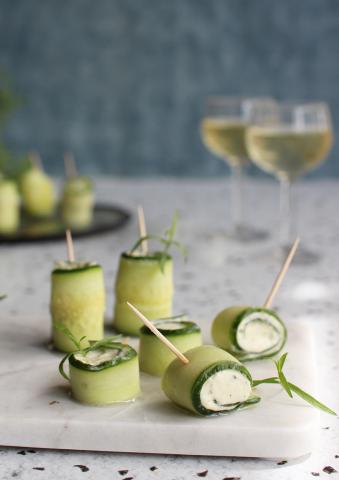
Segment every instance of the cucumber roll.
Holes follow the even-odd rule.
[[[18,229],[20,220],[20,198],[16,184],[12,181],[8,180],[0,180],[0,233],[4,235],[14,233]]]
[[[172,257],[168,254],[161,253],[161,258],[163,262],[161,267],[159,262],[160,254],[156,252],[143,255],[124,253],[121,256],[115,286],[115,292],[116,298],[114,310],[114,318],[113,323],[115,328],[120,332],[130,335],[139,335],[139,330],[143,324],[129,308],[126,303],[127,300],[133,303],[148,319],[157,319],[172,316],[173,284],[173,272]]]
[[[176,357],[149,329],[144,325],[140,331],[139,356],[140,369],[144,372],[152,375],[159,376],[163,374],[167,367]],[[202,345],[201,329],[194,322],[188,321],[186,316],[182,315],[180,316],[167,318],[154,321],[156,328],[182,353],[190,349]]]
[[[104,317],[105,303],[105,292],[103,272],[101,266],[95,263],[85,262],[58,262],[52,273],[51,280],[51,296],[50,309],[53,323],[52,328],[52,333],[54,345],[57,349],[66,352],[70,352],[74,351],[74,345],[61,329],[56,327],[57,325],[65,327],[71,331],[75,338],[79,339],[84,336],[89,340],[97,340],[103,338]]]
[[[177,405],[200,415],[206,416],[230,412],[257,402],[261,399],[252,394],[252,378],[246,367],[230,354],[214,346],[204,345],[192,349],[184,353],[190,363],[184,365],[178,358],[171,362],[164,374],[162,380],[162,389],[167,397]]]
[[[67,378],[70,382],[72,394],[75,399],[82,403],[93,405],[108,405],[113,403],[130,401],[136,398],[140,392],[139,371],[137,352],[130,345],[104,339],[103,341],[95,342],[88,348],[67,355],[62,361],[59,369],[62,375]],[[62,366],[67,358],[69,361],[69,378],[65,373]]]
[[[44,173],[42,169],[36,166],[32,166],[21,176],[20,183],[24,210],[30,215],[36,217],[48,217],[52,215],[54,211],[56,203],[56,194],[53,182],[49,176]]]
[[[93,215],[94,199],[93,185],[90,179],[86,177],[77,176],[72,178],[71,178],[65,182],[61,203],[61,216],[65,225],[74,229],[83,229],[91,224]]]
[[[220,347],[230,352],[242,361],[270,357],[280,352],[285,344],[287,336],[286,328],[284,324],[277,314],[272,310],[261,308],[253,308],[246,306],[234,306],[225,309],[219,313],[213,321],[212,330],[212,336],[215,343]]]

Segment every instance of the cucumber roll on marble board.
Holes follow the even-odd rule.
[[[139,362],[141,371],[156,376],[161,376],[164,372],[169,364],[176,358],[174,353],[171,352],[148,327],[144,325],[140,331],[139,354]],[[202,344],[202,340],[201,331],[197,324],[191,321],[184,315],[162,319],[157,320],[153,322],[156,327],[177,349],[183,353],[190,349],[198,346]]]
[[[0,234],[10,234],[16,232],[19,226],[20,222],[20,196],[17,187],[16,183],[10,180],[5,179],[1,179],[0,175]]]
[[[163,247],[162,251],[154,250],[143,253],[138,250],[145,238],[140,238],[131,250],[121,254],[115,285],[115,303],[113,317],[113,325],[120,332],[130,335],[138,336],[142,323],[128,307],[125,301],[130,301],[149,319],[157,319],[171,316],[174,289],[173,282],[173,260],[168,251],[173,246],[179,247],[182,251],[181,245],[174,238],[178,216],[175,215],[171,226],[162,237],[150,235],[146,238],[160,242]]]
[[[264,308],[254,308],[246,306],[232,306],[221,311],[215,318],[212,325],[212,337],[216,345],[231,353],[241,361],[272,357],[281,351],[286,341],[287,335],[286,327],[275,311]]]
[[[60,328],[56,328],[56,325],[60,325],[69,329],[73,334],[76,339],[86,337],[85,343],[91,340],[101,340],[103,337],[105,302],[105,292],[103,272],[101,266],[93,262],[79,262],[65,261],[63,262],[57,262],[51,276],[51,295],[50,308],[52,319],[52,334],[54,346],[59,350],[66,352],[74,351],[74,345],[68,337]]]
[[[71,386],[72,396],[81,403],[98,406],[111,404],[119,402],[125,402],[134,400],[140,394],[139,368],[137,352],[130,346],[108,338],[97,342],[91,342],[90,348],[80,348],[80,343],[77,351],[67,355],[61,362],[59,368],[60,373],[69,381]],[[64,364],[68,359],[69,365],[69,376],[64,369]]]
[[[185,356],[190,363],[184,364],[177,358],[168,366],[162,378],[162,389],[167,397],[177,405],[198,415],[206,416],[229,412],[260,402],[260,398],[252,394],[252,378],[246,367],[230,354],[214,346],[204,345],[192,349],[185,352]]]

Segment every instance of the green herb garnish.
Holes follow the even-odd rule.
[[[279,359],[279,360],[274,362],[277,369],[278,376],[259,380],[253,380],[253,386],[255,387],[261,384],[280,384],[286,392],[290,398],[293,398],[293,392],[314,407],[327,413],[337,416],[336,412],[331,409],[294,384],[288,381],[285,376],[282,370],[288,353],[284,353]]]
[[[0,301],[6,298],[7,295],[0,295]]]
[[[81,342],[88,337],[84,336],[79,339],[81,340],[77,340],[71,331],[67,327],[63,325],[58,322],[54,322],[53,325],[56,329],[64,333],[74,344],[76,348],[76,351],[67,353],[62,359],[59,365],[59,372],[66,380],[70,381],[69,377],[66,373],[64,369],[64,365],[71,355],[80,352],[84,353],[85,355],[90,351],[103,349],[111,347],[116,341],[122,337],[122,335],[118,335],[106,337],[104,339],[95,341],[91,340],[87,340],[90,346],[86,348],[81,348]]]
[[[132,255],[145,240],[155,240],[159,242],[164,246],[163,250],[154,252],[154,256],[158,259],[160,268],[163,273],[164,271],[165,263],[168,258],[169,252],[172,246],[178,248],[180,252],[185,259],[187,258],[187,248],[182,244],[179,241],[175,240],[175,236],[177,228],[178,219],[179,219],[178,211],[175,211],[172,220],[171,224],[169,228],[165,230],[163,236],[159,235],[152,235],[152,234],[141,237],[138,240],[132,248],[130,252]]]

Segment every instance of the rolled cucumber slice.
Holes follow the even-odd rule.
[[[161,270],[159,262],[159,257],[156,253],[145,256],[123,253],[120,258],[119,266],[115,284],[115,295],[116,297],[113,318],[113,325],[120,332],[130,335],[138,336],[142,323],[128,307],[126,301],[133,303],[148,319],[157,319],[172,316],[173,286],[173,267],[171,255],[167,255],[163,267],[163,271]]]
[[[69,359],[69,378],[73,397],[77,400],[82,403],[93,405],[106,405],[118,402],[123,402],[130,401],[136,398],[140,392],[139,369],[137,353],[133,348],[128,345],[116,342],[112,342],[102,347],[95,349],[86,349],[70,354]]]
[[[139,358],[140,369],[144,372],[156,376],[161,376],[164,372],[169,364],[176,358],[174,354],[145,326],[140,329]],[[171,343],[183,353],[188,350],[202,344],[202,340],[201,331],[197,324],[188,320],[185,315],[178,316],[165,319],[160,319],[153,322],[160,332],[171,341]]]
[[[270,357],[280,352],[285,344],[287,336],[287,331],[285,325],[276,313],[272,310],[261,308],[253,308],[246,306],[234,306],[225,309],[219,313],[213,321],[212,330],[212,336],[215,343],[220,347],[230,352],[242,361],[251,360]]]
[[[29,214],[36,217],[47,217],[53,214],[56,204],[56,194],[53,182],[40,168],[32,167],[23,174],[20,180],[20,185],[22,196],[24,209]]]
[[[257,402],[261,399],[252,394],[252,378],[246,367],[230,354],[214,346],[203,345],[184,352],[190,363],[183,365],[179,359],[173,360],[166,370],[162,378],[162,388],[167,397],[177,405],[200,415],[206,416],[230,412]]]
[[[93,186],[91,180],[86,177],[82,177],[78,176],[70,179],[65,182],[60,208],[63,221],[66,225],[74,229],[81,229],[86,227],[91,224],[93,216],[94,198]]]
[[[60,325],[65,327],[71,331],[77,340],[86,337],[82,345],[87,346],[89,340],[98,340],[103,338],[104,315],[105,305],[105,292],[103,272],[99,265],[90,263],[60,262],[57,267],[52,273],[51,280],[51,295],[50,308],[52,319],[52,334],[54,346],[59,350],[66,352],[73,352],[75,348],[74,344],[60,328],[56,328],[55,325]]]
[[[18,190],[15,182],[8,180],[0,180],[0,233],[5,235],[10,234],[16,232],[19,226],[20,220],[20,198]]]

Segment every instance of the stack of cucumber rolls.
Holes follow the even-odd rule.
[[[20,198],[18,190],[15,182],[7,179],[2,179],[0,174],[0,234],[11,234],[16,232],[19,226],[20,220]]]
[[[75,399],[82,403],[99,406],[107,405],[119,402],[125,402],[133,400],[140,394],[139,368],[137,352],[130,346],[119,342],[114,338],[109,338],[96,342],[90,342],[90,346],[86,348],[81,348],[80,344],[77,340],[73,340],[67,329],[64,330],[70,341],[74,343],[78,350],[65,356],[61,362],[59,368],[60,373],[70,382],[72,394]],[[69,360],[69,377],[64,370],[64,363]]]
[[[192,349],[184,353],[190,363],[183,365],[179,359],[175,359],[169,366],[162,377],[162,389],[168,398],[177,405],[200,415],[206,416],[230,412],[257,403],[260,399],[252,394],[252,379],[248,369],[234,357],[225,351],[214,346],[204,345]]]
[[[168,252],[172,245],[182,247],[174,238],[176,228],[177,218],[175,214],[171,227],[165,233],[163,237],[150,235],[146,238],[158,240],[165,248],[161,251],[150,251],[143,253],[138,250],[145,238],[140,238],[131,251],[122,253],[120,259],[115,285],[115,303],[113,317],[113,325],[120,332],[130,335],[138,336],[142,323],[127,307],[126,301],[132,302],[148,319],[158,319],[172,316],[173,288],[173,261],[171,256]]]
[[[59,329],[55,327],[56,324],[68,328],[73,334],[75,338],[79,339],[85,336],[89,340],[101,340],[103,337],[105,302],[105,290],[103,272],[101,266],[93,262],[84,262],[67,261],[63,262],[57,262],[51,276],[51,297],[50,308],[52,319],[52,334],[54,346],[59,350],[66,352],[74,351],[74,345],[65,333]]]
[[[144,372],[156,376],[161,376],[169,365],[176,357],[157,337],[145,324],[140,330],[139,357],[140,369]],[[188,350],[201,345],[202,341],[201,331],[197,324],[191,321],[184,315],[177,316],[164,319],[160,319],[153,322],[156,327],[164,336],[170,340],[172,344],[182,352],[186,352]]]
[[[215,318],[212,325],[212,336],[216,345],[231,353],[242,361],[266,358],[273,356],[279,353],[285,344],[287,336],[287,331],[283,322],[275,311],[265,308],[254,308],[246,306],[232,306],[221,311]]]

